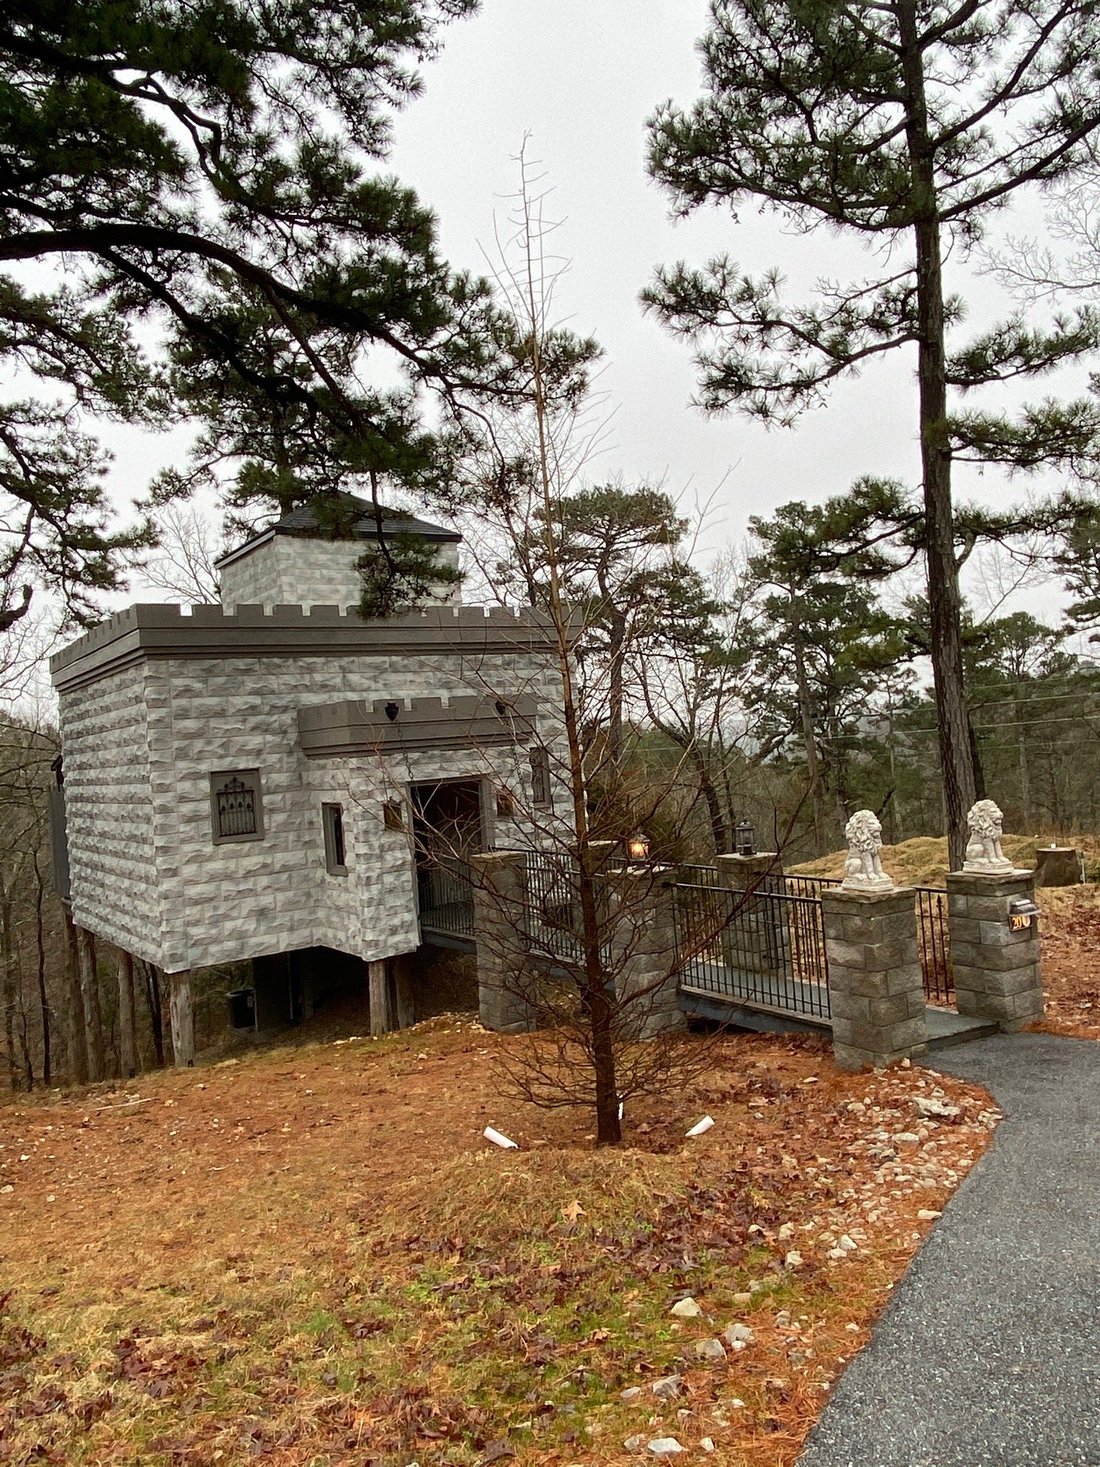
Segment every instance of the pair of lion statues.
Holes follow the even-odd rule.
[[[872,810],[861,810],[854,813],[845,826],[848,849],[843,886],[847,888],[885,891],[893,888],[894,883],[883,869],[881,859],[882,835],[880,822]],[[993,800],[984,799],[975,803],[968,813],[969,840],[966,848],[964,870],[987,874],[1001,874],[1013,871],[1013,864],[1004,855],[1001,844],[1003,832],[1003,814]]]

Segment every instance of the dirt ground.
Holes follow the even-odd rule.
[[[1076,887],[1044,889],[1037,894],[1042,913],[1040,924],[1043,980],[1046,999],[1046,1015],[1040,1029],[1100,1040],[1100,887],[1090,882]]]
[[[649,1440],[672,1435],[694,1456],[749,1467],[789,1465],[842,1365],[857,1350],[920,1240],[987,1142],[998,1116],[982,1092],[915,1067],[853,1077],[837,1072],[822,1041],[751,1036],[712,1040],[712,1066],[687,1092],[631,1104],[624,1148],[596,1151],[587,1112],[535,1110],[503,1096],[494,1062],[498,1047],[523,1043],[486,1034],[471,1019],[446,1017],[381,1041],[341,1040],[240,1056],[208,1068],[149,1075],[124,1087],[0,1107],[0,1461],[171,1467],[262,1460],[286,1467],[365,1467],[369,1464],[607,1463],[646,1459]],[[491,1123],[520,1143],[504,1152],[481,1137]],[[706,1113],[716,1124],[695,1140],[683,1133]],[[669,1310],[690,1295],[701,1312],[681,1319]]]

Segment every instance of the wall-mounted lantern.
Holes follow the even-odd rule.
[[[385,704],[384,709],[386,716],[390,722],[395,722],[400,711],[399,706],[396,702],[391,701]]]
[[[753,824],[747,820],[743,820],[736,825],[736,851],[739,856],[751,856],[756,854],[755,831]]]
[[[644,863],[648,861],[650,854],[650,840],[640,832],[628,838],[625,844],[628,858],[632,863]]]

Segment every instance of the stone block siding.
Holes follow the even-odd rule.
[[[382,830],[381,803],[409,781],[479,776],[489,771],[513,788],[526,762],[526,749],[419,751],[414,756],[334,761],[307,760],[298,746],[297,709],[344,698],[450,696],[491,689],[503,694],[529,693],[539,702],[538,733],[546,743],[558,738],[556,673],[550,660],[535,653],[437,657],[352,655],[161,657],[123,668],[63,692],[62,702],[75,920],[169,972],[322,944],[370,960],[410,950],[418,944],[413,874],[407,837]],[[213,845],[208,776],[237,768],[257,768],[261,773],[265,834],[262,840]],[[320,803],[331,799],[345,806],[349,875],[331,877],[325,869]],[[499,843],[519,843],[516,822],[502,822]]]
[[[154,874],[156,852],[154,778],[158,771],[150,752],[148,714],[165,700],[158,671],[141,666],[125,669],[112,679],[80,690],[61,704],[61,732],[65,751],[66,813],[74,922],[109,937],[131,952],[160,951],[161,901]]]
[[[964,872],[947,875],[951,954],[958,1012],[997,1021],[1003,1029],[1016,1029],[1043,1016],[1044,1002],[1041,978],[1038,918],[1026,929],[1013,931],[1009,924],[1009,904],[1013,898],[1033,898],[1035,880],[1030,872],[1000,878]]]
[[[219,575],[222,604],[229,609],[239,605],[263,605],[269,607],[284,605],[318,605],[357,606],[361,597],[361,583],[355,564],[369,546],[363,541],[329,541],[277,534],[248,553],[222,567]],[[439,562],[458,566],[458,545],[444,542],[439,547]],[[440,600],[458,601],[460,588],[447,588],[449,594],[439,596]]]
[[[903,887],[892,893],[876,894],[827,889],[822,893],[823,920],[829,964],[829,987],[835,1058],[842,1067],[855,1069],[882,1064],[923,1050],[928,1040],[923,982],[918,953],[914,892]]]
[[[415,894],[415,871],[411,835],[412,818],[406,799],[407,785],[455,779],[489,778],[495,787],[508,781],[510,750],[419,751],[407,758],[309,761],[304,777],[307,836],[307,866],[315,885],[313,942],[371,959],[411,951],[419,945]],[[326,871],[320,806],[323,801],[342,805],[346,851],[347,874],[331,874]],[[405,802],[405,831],[386,831],[383,816],[383,802],[396,798]]]

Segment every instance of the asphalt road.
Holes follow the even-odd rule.
[[[993,1093],[1004,1116],[989,1150],[962,1184],[906,1274],[865,1350],[849,1365],[803,1450],[798,1467],[1076,1467],[1100,1467],[1100,1043],[1038,1034],[997,1035],[930,1056],[929,1067],[979,1083]]]

